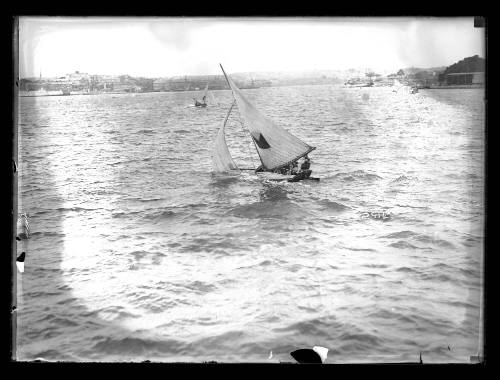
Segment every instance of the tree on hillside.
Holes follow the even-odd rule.
[[[402,70],[404,69],[400,69],[397,73],[398,76],[404,76],[405,74],[406,73]]]
[[[485,59],[481,58],[477,55],[474,56],[465,58],[457,63],[453,64],[446,68],[444,74],[456,73],[477,72],[485,72]]]

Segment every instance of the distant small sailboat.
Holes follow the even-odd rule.
[[[220,105],[219,102],[218,102],[213,94],[213,91],[211,91],[210,93],[209,91],[210,99],[211,100],[213,104]]]
[[[418,93],[418,87],[414,85],[412,87],[411,85],[407,83],[405,84],[396,79],[397,80],[394,80],[393,88],[393,92],[399,92],[403,91],[404,93],[408,93],[413,94]]]
[[[370,78],[369,82],[364,85],[360,86],[363,87],[373,87],[374,85],[373,79],[372,81]]]
[[[404,87],[402,83],[399,80],[395,79],[393,83],[393,90],[392,90],[393,92],[397,92]]]
[[[195,106],[198,107],[206,107],[207,105],[206,100],[208,89],[208,83],[207,83],[203,93],[202,100],[201,102],[196,99],[194,99],[195,101]]]
[[[319,179],[310,177],[311,170],[301,171],[294,175],[280,174],[280,169],[285,168],[307,155],[316,148],[307,144],[259,112],[225,72],[221,64],[221,68],[232,91],[234,100],[229,109],[223,124],[216,137],[212,156],[213,167],[216,172],[236,171],[240,170],[234,162],[231,156],[225,140],[225,127],[230,114],[235,104],[237,105],[241,116],[247,129],[251,136],[262,164],[254,171],[266,179],[277,181],[285,181],[294,182],[306,179]]]

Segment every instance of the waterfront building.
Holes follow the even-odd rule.
[[[446,69],[443,73],[439,75],[439,84],[442,86],[470,86],[475,87],[480,86],[484,86],[485,80],[485,69],[486,63],[485,59],[476,55],[474,56],[465,58],[462,60],[446,68]]]
[[[88,83],[90,79],[90,75],[87,73],[80,73],[79,71],[75,71],[74,73],[67,74],[66,77],[67,80],[71,81],[71,84],[77,86],[81,85],[83,83]]]
[[[125,82],[121,83],[117,83],[113,84],[113,91],[116,92],[138,92],[140,91],[140,87],[136,85],[132,82]]]
[[[111,91],[114,89],[114,85],[120,83],[120,77],[115,75],[93,75],[91,78],[91,86],[93,90],[106,91]]]
[[[54,78],[47,78],[44,82],[44,88],[48,91],[59,91],[67,88],[71,88],[73,83],[74,82],[66,77],[56,77]]]
[[[449,73],[444,75],[444,79],[445,85],[484,85],[485,75],[484,77],[484,72],[465,72],[463,73]]]
[[[153,82],[153,91],[166,91],[166,85],[167,87],[168,80],[164,78],[159,78],[161,79],[158,79]]]
[[[210,90],[224,89],[228,88],[227,82],[223,76],[208,75],[206,76],[178,76],[167,78],[162,78],[158,79],[153,82],[153,91],[194,91],[202,89],[208,84]]]
[[[20,82],[20,90],[23,91],[39,91],[43,89],[44,85],[44,83],[39,80],[35,79],[21,79]]]

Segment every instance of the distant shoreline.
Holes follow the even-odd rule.
[[[433,85],[426,87],[421,87],[421,89],[474,89],[483,88],[486,86],[482,85],[478,85],[447,85],[439,86]]]
[[[35,97],[58,96],[90,95],[115,94],[131,94],[154,93],[161,93],[184,92],[188,92],[199,93],[201,90],[189,89],[175,89],[177,90],[145,91],[129,92],[125,91],[113,92],[82,92],[76,93],[64,94],[60,92],[56,93],[35,93],[35,90],[31,94],[25,91],[19,91],[19,97]],[[286,87],[308,85],[329,85],[333,83],[305,83],[303,84],[282,84],[270,86],[252,87],[243,87],[240,89],[254,89],[265,88],[282,87]],[[221,89],[213,89],[209,91],[229,91],[230,89],[223,88]],[[334,85],[340,85],[335,83]]]
[[[32,94],[20,93],[19,97],[36,97],[59,96],[64,96],[87,95],[95,95],[110,94],[114,95],[119,94],[133,94],[150,93],[191,92],[198,92],[195,90],[174,90],[170,91],[154,91],[132,92],[99,92],[79,93],[61,94],[63,93],[41,94]],[[475,85],[435,85],[419,87],[419,89],[478,89],[483,88],[486,86],[479,84]],[[358,88],[393,87],[391,86],[357,86],[351,85],[353,86],[342,86],[348,88]],[[259,87],[255,87],[258,88],[283,87],[298,86],[305,85],[303,84],[290,84],[288,85],[271,86]],[[305,84],[308,85],[324,85],[322,84]],[[253,87],[248,89],[254,89]]]
[[[101,93],[95,92],[97,93],[85,93],[61,94],[63,93],[55,94],[19,94],[19,97],[38,97],[57,96],[66,96],[87,95],[91,95],[112,94],[132,94],[135,92],[99,92]]]

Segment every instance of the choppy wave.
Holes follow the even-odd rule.
[[[256,219],[267,218],[283,219],[294,218],[302,218],[309,214],[303,207],[289,200],[273,202],[258,202],[234,206],[230,212],[232,215],[244,218]]]
[[[408,238],[413,237],[417,235],[419,235],[418,234],[412,231],[401,231],[397,232],[382,236],[385,238],[395,238],[393,239]]]
[[[351,208],[347,206],[341,203],[340,203],[326,199],[321,199],[323,200],[318,201],[318,203],[328,209],[335,211],[343,211]]]
[[[138,134],[146,135],[150,134],[154,134],[155,132],[154,130],[150,129],[143,129],[136,132]]]
[[[185,345],[174,339],[170,339],[158,341],[128,337],[122,338],[117,338],[101,337],[91,348],[96,352],[101,352],[102,354],[115,355],[124,355],[143,356],[149,352],[157,355],[160,354],[178,354],[183,352]]]
[[[383,178],[375,174],[366,172],[362,170],[357,170],[355,171],[343,173],[339,173],[335,174],[332,178],[337,179],[343,181],[357,181],[361,180],[372,181],[378,180]]]
[[[406,241],[402,240],[397,240],[399,241],[389,244],[390,247],[401,249],[417,249],[418,247]]]
[[[144,219],[155,220],[164,219],[168,219],[173,217],[177,215],[175,211],[167,209],[162,209],[164,210],[160,210],[153,212],[149,212],[143,216]]]
[[[398,183],[405,182],[405,183],[413,181],[418,181],[418,178],[413,176],[410,176],[402,175],[391,181],[394,183]]]

